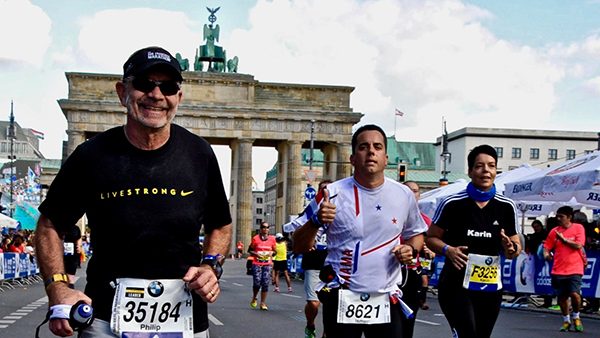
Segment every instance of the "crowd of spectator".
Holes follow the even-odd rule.
[[[20,230],[18,231],[14,229],[2,228],[1,235],[2,239],[0,247],[0,253],[28,253],[34,256],[35,252],[33,243],[33,239],[34,233],[30,230]]]

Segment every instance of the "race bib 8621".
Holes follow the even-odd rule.
[[[337,323],[356,324],[378,324],[390,322],[390,306],[389,295],[386,293],[358,293],[348,290],[340,289],[339,292]]]

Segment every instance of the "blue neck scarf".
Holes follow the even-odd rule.
[[[488,201],[494,197],[496,193],[496,188],[494,183],[489,191],[483,191],[478,189],[474,186],[472,182],[469,182],[466,189],[468,196],[476,201],[481,202],[483,202]]]

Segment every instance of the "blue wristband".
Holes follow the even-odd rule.
[[[311,218],[311,220],[315,228],[319,228],[323,226],[323,225],[318,218],[318,213],[314,213]]]
[[[442,255],[445,256],[446,256],[447,251],[448,251],[449,246],[447,243],[442,249]]]

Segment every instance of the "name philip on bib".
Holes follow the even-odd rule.
[[[117,285],[112,307],[111,328],[116,335],[123,338],[130,337],[143,338],[156,336],[174,338],[192,338],[194,334],[193,329],[193,306],[191,293],[186,283],[179,279],[150,280],[130,278],[117,279]]]

